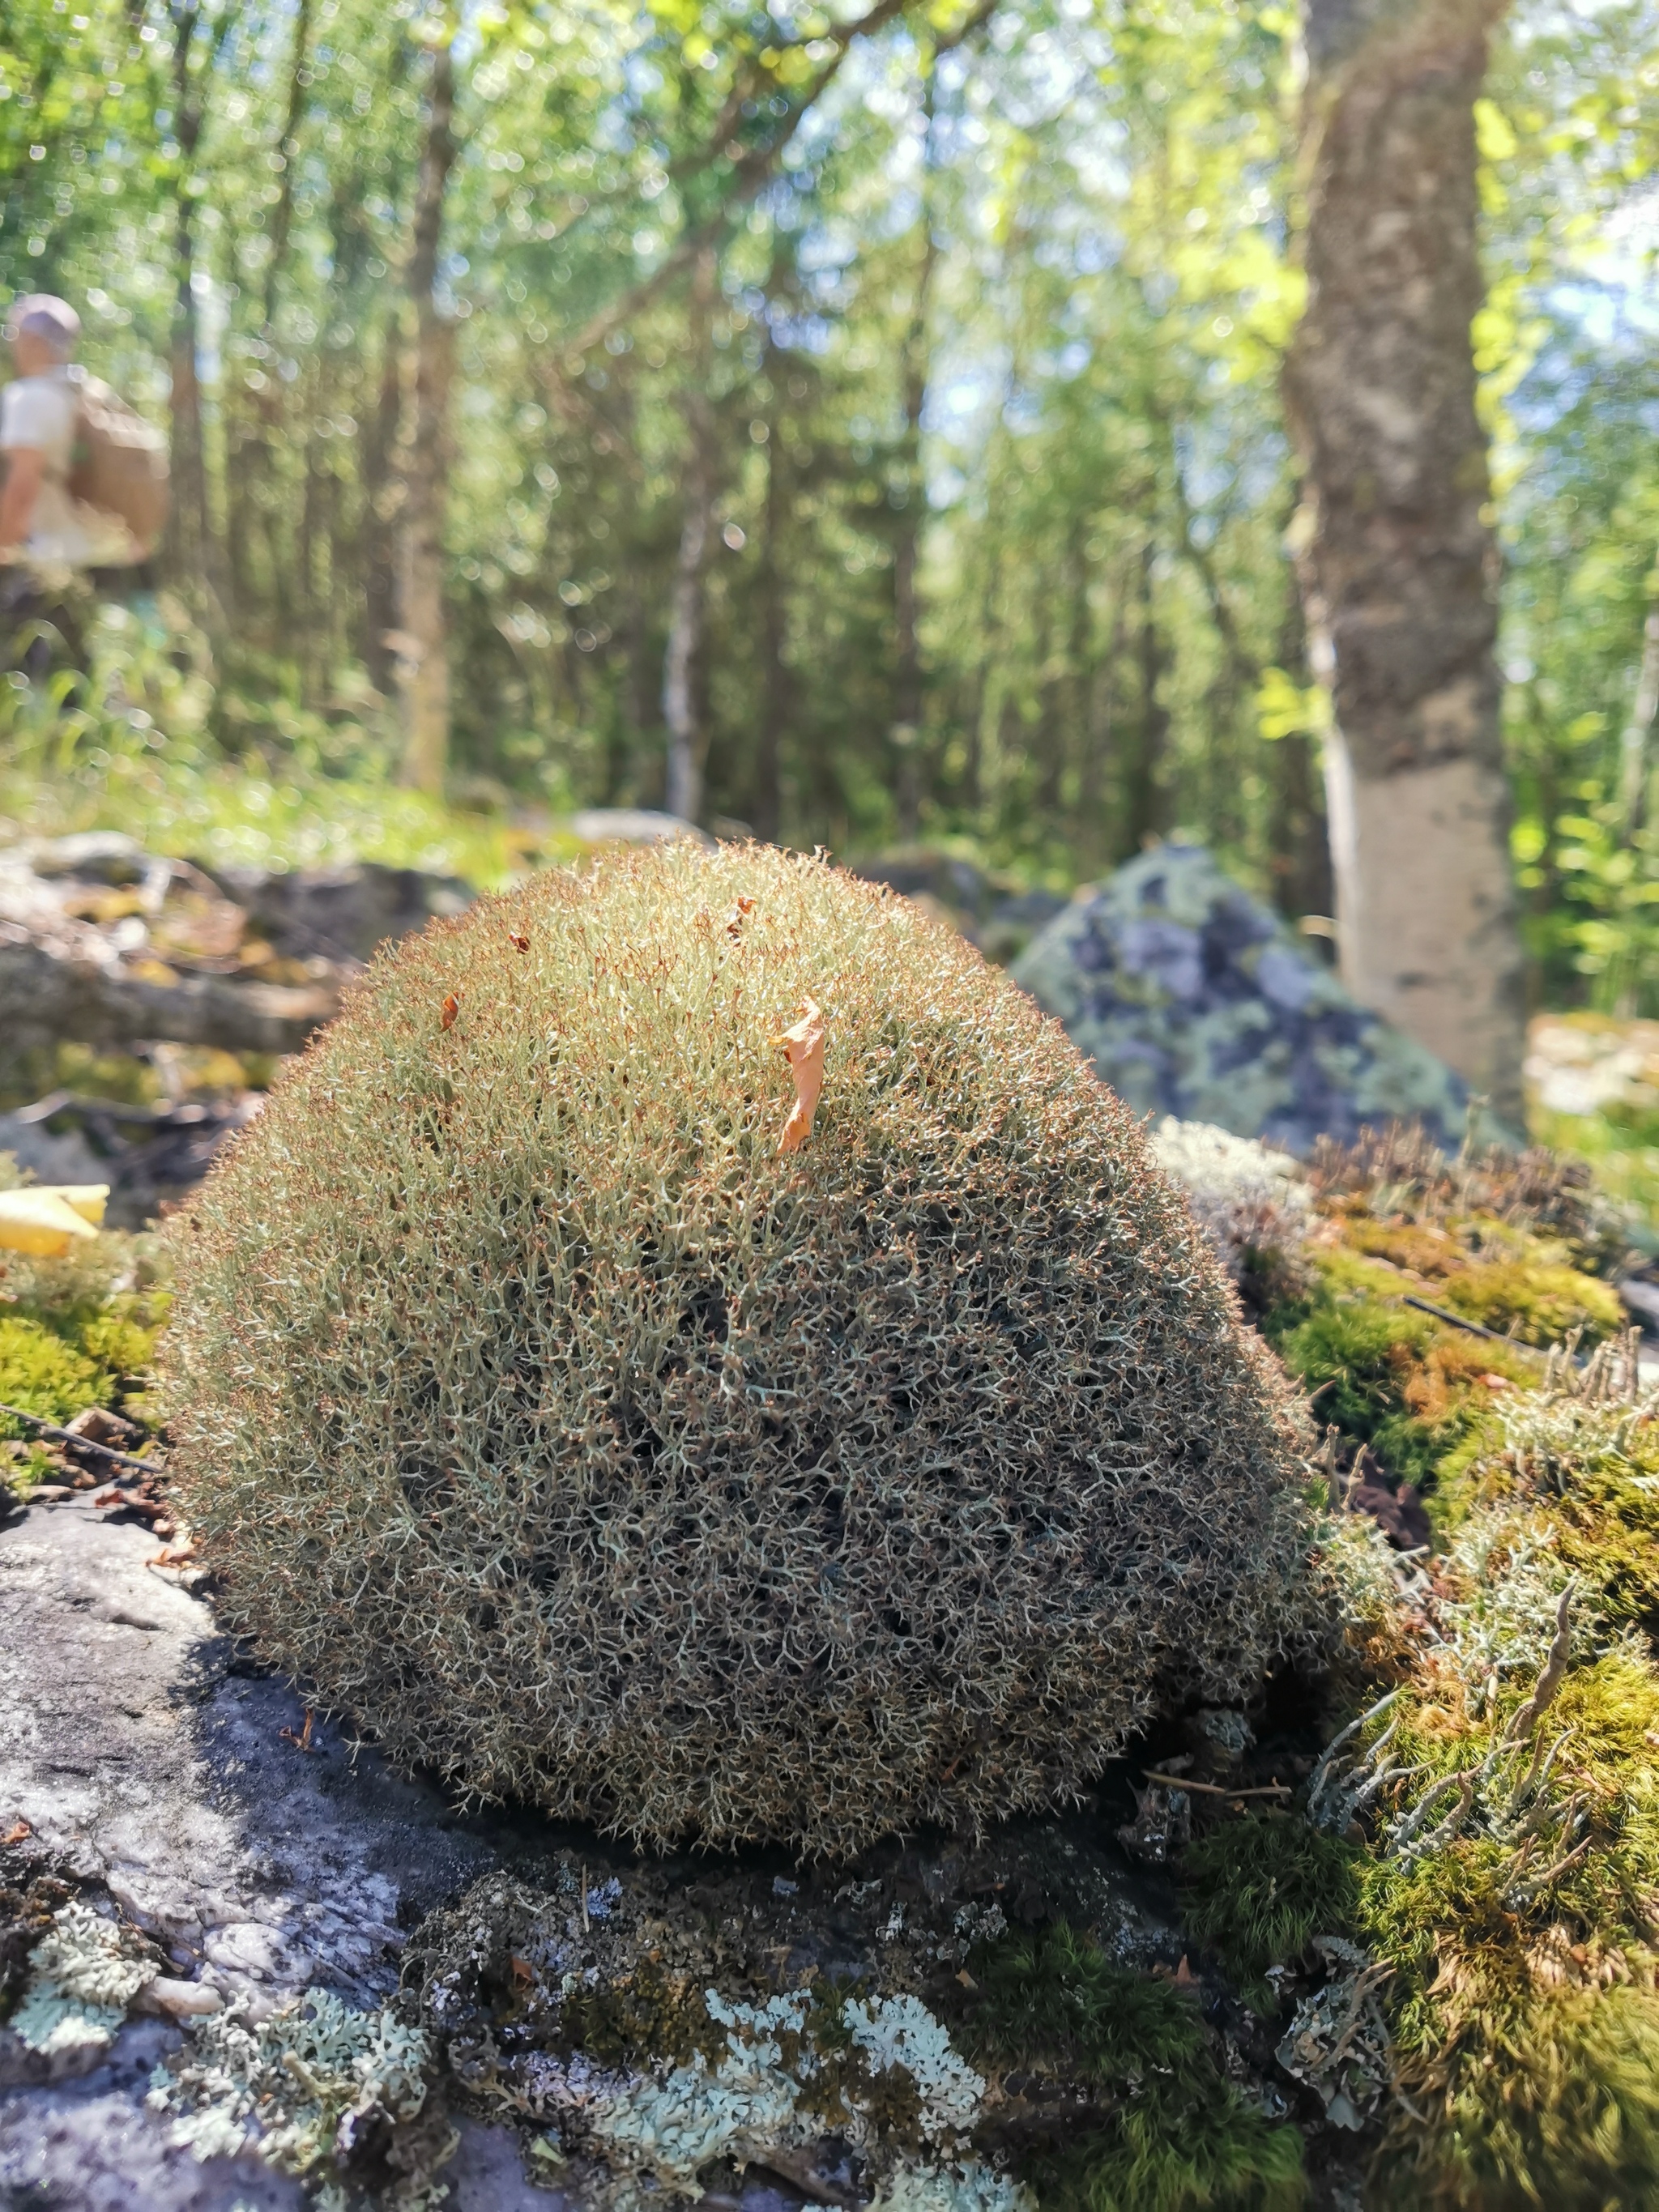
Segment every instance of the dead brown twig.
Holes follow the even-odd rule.
[[[52,1439],[79,1450],[93,1453],[111,1462],[147,1474],[163,1476],[167,1471],[164,1467],[77,1435],[69,1430],[18,1408],[0,1402],[0,1414],[21,1420]]]
[[[1290,1786],[1275,1784],[1242,1788],[1231,1788],[1143,1770],[1144,1776],[1148,1782],[1170,1789],[1198,1792],[1230,1799],[1263,1796],[1289,1796],[1293,1794]]]

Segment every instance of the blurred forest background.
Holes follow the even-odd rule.
[[[830,19],[807,5],[537,0],[441,15],[393,0],[9,0],[0,35],[0,291],[58,290],[83,312],[88,362],[171,430],[176,506],[159,592],[105,622],[98,649],[119,678],[75,708],[19,678],[0,702],[0,816],[26,830],[106,823],[222,860],[406,859],[495,879],[573,805],[677,803],[708,822],[857,854],[921,837],[1062,890],[1175,830],[1200,837],[1292,918],[1331,912],[1318,759],[1323,698],[1310,676],[1285,538],[1295,496],[1277,380],[1301,299],[1294,252],[1295,10],[1261,0],[990,0]],[[1534,1003],[1659,1014],[1659,844],[1649,799],[1659,650],[1659,0],[1516,0],[1478,116],[1490,296],[1475,332],[1506,562],[1503,669]]]

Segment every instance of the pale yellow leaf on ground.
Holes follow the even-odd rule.
[[[803,1000],[801,1018],[775,1040],[784,1050],[795,1080],[797,1096],[784,1127],[778,1149],[781,1153],[799,1150],[811,1132],[816,1108],[823,1082],[826,1030],[822,1011],[809,996]]]
[[[76,1240],[93,1237],[102,1220],[109,1186],[38,1186],[0,1194],[0,1247],[36,1257],[64,1257]]]

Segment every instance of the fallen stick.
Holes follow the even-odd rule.
[[[1157,1772],[1142,1770],[1146,1781],[1168,1788],[1217,1796],[1227,1799],[1272,1796],[1290,1796],[1293,1794],[1289,1785],[1264,1785],[1249,1788],[1230,1788]]]
[[[90,1452],[122,1466],[149,1474],[165,1475],[165,1467],[76,1435],[69,1430],[18,1408],[0,1402],[0,1414],[24,1421],[50,1438],[79,1450]]]
[[[1524,1344],[1415,1295],[1406,1294],[1402,1302],[1449,1325],[1512,1349],[1519,1350],[1541,1358],[1548,1355],[1540,1348]]]

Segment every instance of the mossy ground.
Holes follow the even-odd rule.
[[[1393,2044],[1391,2092],[1378,2115],[1371,2197],[1498,2212],[1525,2206],[1589,2211],[1659,2203],[1659,1680],[1650,1638],[1659,1625],[1659,1401],[1639,1393],[1628,1345],[1614,1351],[1616,1238],[1585,1191],[1505,1188],[1502,1172],[1391,1176],[1374,1166],[1370,1181],[1332,1171],[1308,1250],[1314,1285],[1263,1324],[1332,1428],[1327,1462],[1342,1488],[1352,1473],[1423,1491],[1437,1534],[1419,1571],[1401,1567],[1395,1640],[1376,1638],[1340,1694],[1332,1728],[1394,1691],[1332,1763],[1341,1785],[1313,1790],[1315,1819],[1347,1828],[1349,1927],[1377,1965]],[[1255,1960],[1238,1948],[1252,1921],[1247,1869],[1261,1838],[1239,1822],[1202,1838],[1188,1856],[1188,1885],[1219,1865],[1224,1907],[1200,1893],[1188,1925],[1205,1929],[1243,1980]],[[1496,1333],[1481,1337],[1423,1310],[1432,1304]],[[1288,1913],[1270,1947],[1291,1960],[1295,1933]],[[1537,1348],[1565,1340],[1577,1352],[1540,1359]]]
[[[155,1350],[169,1308],[165,1264],[155,1238],[106,1231],[60,1260],[41,1260],[0,1250],[0,1402],[60,1425],[89,1407],[118,1407],[142,1417]],[[0,1441],[17,1444],[6,1478],[22,1490],[61,1472],[29,1425],[0,1413]],[[0,1154],[0,1188],[17,1187],[9,1155]]]

